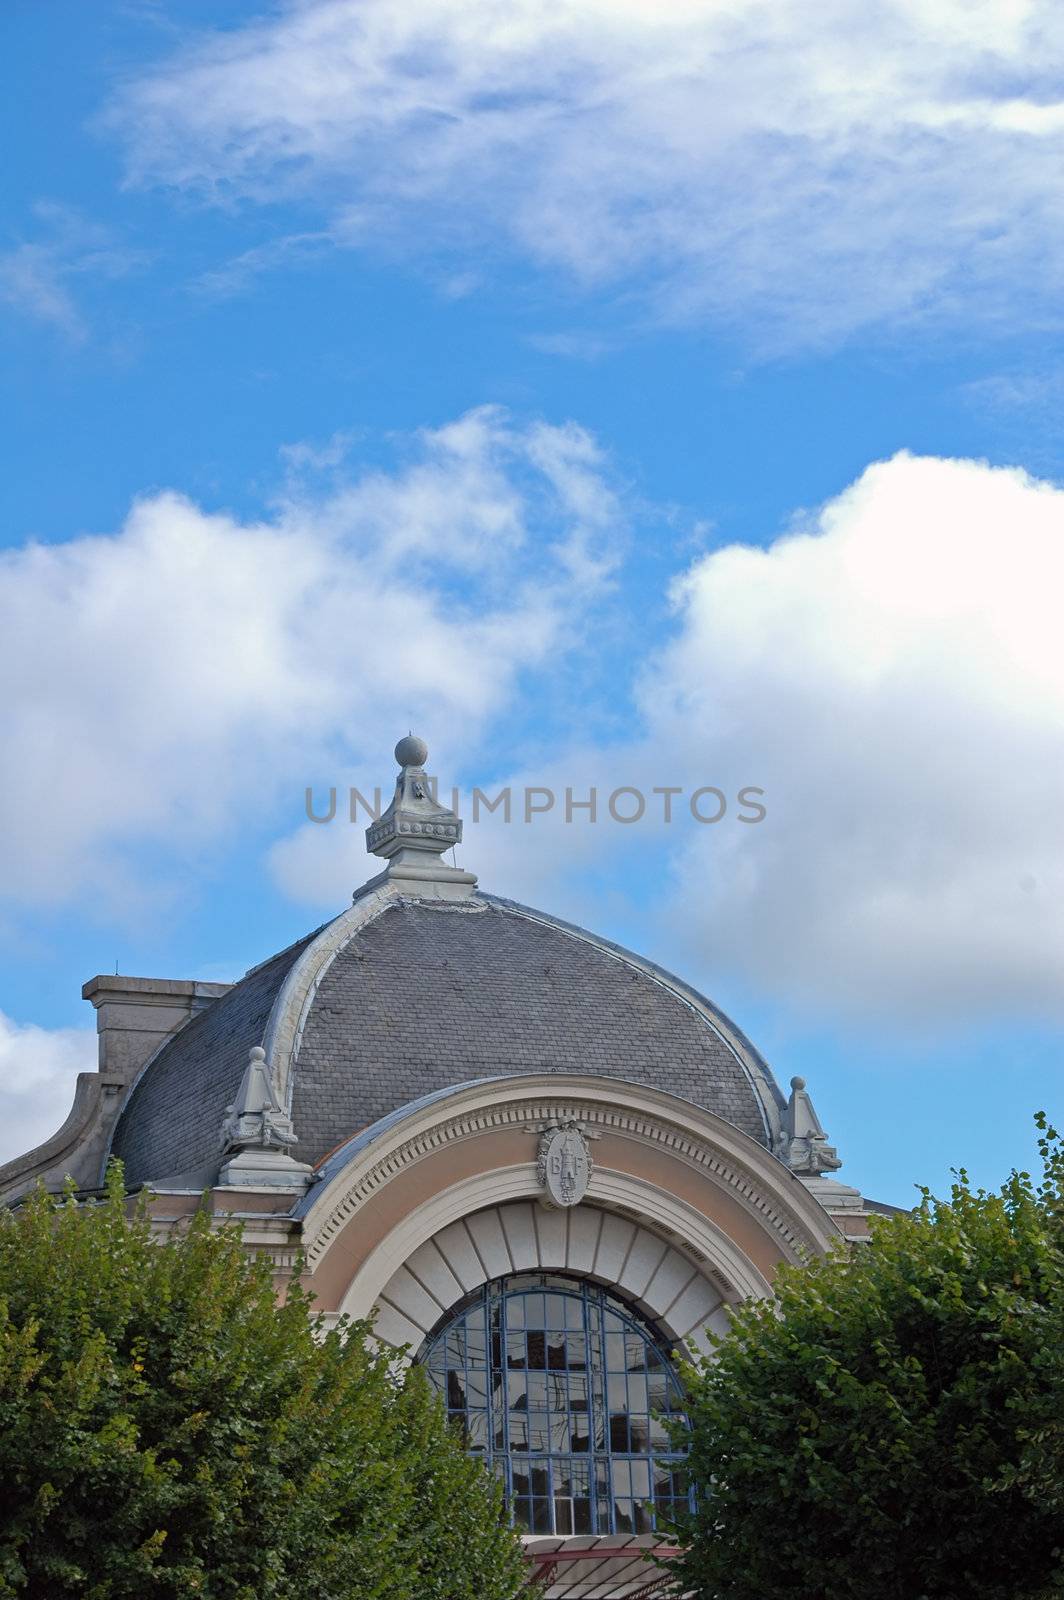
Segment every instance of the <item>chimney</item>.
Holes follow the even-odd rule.
[[[82,995],[96,1010],[99,1041],[99,1070],[129,1083],[162,1043],[233,986],[225,983],[129,977],[111,974],[94,976],[83,986]]]

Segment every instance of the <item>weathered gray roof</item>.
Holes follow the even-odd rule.
[[[512,903],[480,895],[470,902],[395,900],[353,934],[321,975],[310,1004],[292,1074],[292,1118],[299,1142],[293,1154],[312,1165],[361,1128],[427,1092],[481,1078],[541,1071],[593,1073],[656,1086],[707,1108],[767,1144],[765,1114],[754,1079],[768,1071],[738,1029],[680,983],[611,945]],[[174,1038],[147,1069],[120,1119],[113,1150],[125,1160],[129,1182],[137,1183],[195,1169],[215,1155],[222,1115],[237,1090],[250,1045],[261,1042],[270,1010],[286,974],[309,940],[258,968]]]
[[[458,906],[407,903],[390,908],[354,938],[328,969],[305,1027],[295,1077],[292,1110],[302,1160],[317,1161],[349,1134],[430,1090],[483,1077],[539,1071],[588,1072],[656,1085],[712,1109],[764,1143],[764,1125],[755,1092],[735,1056],[699,1015],[663,985],[596,945],[493,902],[477,913]]]
[[[135,1187],[149,1180],[195,1172],[219,1155],[219,1135],[226,1108],[233,1100],[247,1063],[249,1049],[261,1041],[273,1003],[288,971],[315,934],[311,935],[254,969],[224,995],[186,1025],[156,1056],[142,1073],[118,1121],[112,1143],[112,1154],[124,1162],[127,1182]]]

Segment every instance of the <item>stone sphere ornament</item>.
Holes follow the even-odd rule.
[[[428,757],[428,746],[424,740],[411,734],[399,739],[394,752],[396,760],[401,767],[423,767]]]

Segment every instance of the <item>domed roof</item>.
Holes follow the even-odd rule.
[[[771,1147],[782,1100],[765,1063],[733,1023],[679,980],[607,942],[512,902],[478,893],[463,901],[389,897],[330,957],[305,1010],[290,1075],[290,1103],[299,1160],[314,1165],[353,1133],[425,1093],[477,1079],[532,1072],[587,1073],[656,1086],[701,1105]],[[285,981],[316,940],[313,934],[248,974],[165,1045],[141,1075],[118,1122],[112,1149],[124,1162],[131,1185],[193,1172],[217,1159],[219,1128],[240,1084],[250,1048],[265,1039]]]
[[[771,1149],[778,1139],[783,1098],[765,1062],[733,1023],[685,983],[619,946],[527,907],[477,891],[473,876],[444,866],[438,857],[462,825],[422,792],[420,766],[406,765],[390,811],[369,830],[370,846],[389,859],[388,871],[367,885],[340,917],[253,970],[167,1042],[142,1072],[119,1118],[112,1145],[131,1185],[183,1177],[194,1183],[210,1181],[220,1160],[219,1131],[237,1095],[251,1047],[264,1044],[298,1139],[293,1155],[313,1166],[351,1135],[427,1093],[475,1080],[535,1072],[592,1073],[661,1088],[716,1113]],[[397,754],[409,763],[426,759],[421,740],[402,740]]]

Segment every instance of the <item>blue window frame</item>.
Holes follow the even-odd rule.
[[[515,1274],[483,1286],[450,1313],[424,1343],[418,1357],[464,1435],[469,1452],[483,1457],[502,1479],[514,1524],[531,1534],[646,1533],[689,1503],[681,1453],[672,1444],[667,1421],[684,1417],[683,1397],[667,1341],[633,1309],[597,1285],[559,1274]]]

